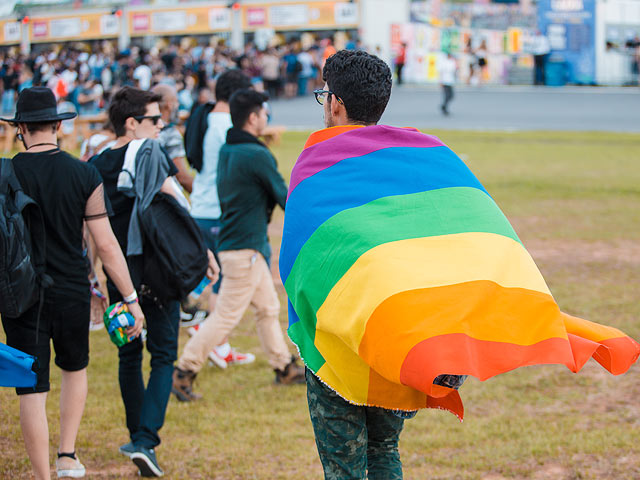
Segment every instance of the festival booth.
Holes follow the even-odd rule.
[[[640,42],[640,2],[632,0],[540,0],[538,4],[538,23],[541,31],[546,34],[550,42],[551,52],[548,63],[551,68],[552,80],[557,80],[561,83],[622,85],[634,83],[633,60],[634,52]],[[558,74],[562,78],[553,78]]]
[[[392,49],[398,53],[403,42],[407,45],[406,60],[403,75],[409,83],[439,83],[439,64],[449,51],[453,54],[459,64],[458,79],[459,83],[520,84],[531,83],[533,63],[531,55],[527,51],[530,39],[535,29],[535,15],[527,13],[518,5],[474,4],[451,4],[432,1],[428,2],[414,2],[411,6],[411,23],[392,25]],[[482,69],[478,64],[478,53],[483,43],[486,47],[485,57],[486,65]]]
[[[596,0],[538,0],[538,26],[541,32],[547,36],[551,50],[546,63],[546,84],[554,86],[560,86],[567,83],[584,85],[595,84],[596,80],[595,35]]]
[[[640,81],[638,69],[638,65],[634,68],[634,53],[637,54],[640,47],[640,1],[634,0],[609,0],[605,2],[599,0],[596,4],[595,55],[596,61],[596,80],[598,84],[623,85],[636,84]]]

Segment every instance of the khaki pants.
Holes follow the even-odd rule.
[[[256,325],[258,337],[272,367],[281,370],[291,361],[291,355],[285,342],[279,319],[280,304],[269,268],[263,256],[255,250],[244,249],[219,252],[220,265],[223,278],[214,310],[199,327],[197,334],[190,338],[177,364],[181,370],[199,372],[202,368],[211,349],[220,344],[238,324],[250,304],[256,311]]]

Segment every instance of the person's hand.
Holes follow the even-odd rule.
[[[130,341],[132,340],[141,334],[143,327],[145,318],[143,313],[138,302],[134,303],[128,305],[128,309],[131,314],[134,318],[135,322],[134,326],[126,328],[126,332],[127,336]]]
[[[108,306],[106,297],[102,294],[102,298],[92,293],[91,297],[90,308],[90,320],[91,324],[96,325],[101,325],[103,322],[103,317],[106,310]]]
[[[209,280],[214,283],[219,279],[220,269],[211,250],[207,250],[207,253],[209,262],[207,271],[206,275]]]

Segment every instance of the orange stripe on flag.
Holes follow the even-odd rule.
[[[305,149],[319,143],[351,130],[358,128],[363,128],[363,125],[348,125],[346,126],[341,126],[331,127],[317,131],[311,134],[304,145],[303,149]]]
[[[446,286],[406,291],[389,297],[376,309],[369,319],[358,352],[366,363],[391,382],[400,383],[400,373],[404,360],[412,349],[423,340],[455,333],[464,334],[471,339],[494,342],[493,344],[507,343],[519,345],[532,345],[553,337],[560,337],[566,344],[566,334],[559,310],[551,296],[538,292],[517,288],[506,288],[489,281],[482,280]],[[477,357],[477,361],[481,362],[483,357]],[[460,373],[450,371],[437,373]]]
[[[390,382],[378,374],[372,369],[370,369],[368,399],[367,403],[370,405],[383,405],[388,409],[413,410],[425,408],[437,408],[446,410],[454,414],[462,421],[464,414],[464,406],[457,390],[437,385],[432,385],[431,395],[428,396],[421,392],[412,388]]]

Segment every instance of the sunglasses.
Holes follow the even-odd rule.
[[[154,115],[152,116],[134,116],[133,118],[139,122],[140,124],[144,119],[148,119],[151,120],[154,126],[161,120],[161,115]]]
[[[316,100],[318,104],[323,105],[325,100],[325,94],[329,95],[333,95],[337,98],[338,103],[343,104],[343,102],[341,98],[337,96],[334,92],[327,90],[318,89],[313,91]]]

